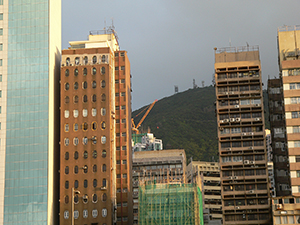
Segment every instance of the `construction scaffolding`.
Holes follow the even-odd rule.
[[[152,182],[149,185],[149,181],[148,183],[139,186],[139,225],[203,225],[203,214],[202,195],[199,187],[195,184],[156,184]]]

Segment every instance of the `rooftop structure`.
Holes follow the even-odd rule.
[[[152,133],[144,133],[142,134],[132,134],[133,144],[134,144],[133,149],[133,153],[137,151],[152,151],[161,150],[163,149],[163,145],[162,140],[158,139],[156,139]]]

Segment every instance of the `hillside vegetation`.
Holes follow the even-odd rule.
[[[147,132],[148,127],[155,137],[163,140],[164,149],[185,149],[188,161],[192,155],[193,160],[214,161],[218,161],[217,120],[215,113],[215,108],[214,104],[215,100],[215,90],[213,86],[208,87],[192,89],[158,100],[141,126],[142,131]],[[135,124],[137,124],[140,120],[144,113],[144,112],[137,116],[146,106],[133,112],[131,117],[135,118]],[[267,99],[264,95],[264,100]]]

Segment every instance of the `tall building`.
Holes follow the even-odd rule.
[[[187,178],[189,183],[195,182],[197,177],[200,175],[203,186],[202,191],[204,202],[203,208],[208,210],[208,216],[209,216],[208,220],[218,221],[221,225],[222,215],[221,189],[220,180],[220,170],[219,163],[214,162],[210,162],[192,161],[187,167]]]
[[[272,158],[274,170],[273,169],[274,175],[276,196],[286,196],[291,194],[291,180],[289,174],[289,167],[287,145],[287,140],[285,120],[284,103],[282,81],[280,77],[275,79],[268,79],[268,89],[269,115],[271,134],[272,143],[271,143],[273,155]]]
[[[132,224],[131,165],[131,97],[130,65],[126,51],[120,51],[116,33],[112,27],[103,31],[98,31],[90,34],[88,40],[70,42],[70,48],[62,51],[61,84],[61,113],[60,184],[60,224],[70,224],[75,221],[79,224],[105,225],[114,224]]]
[[[58,206],[58,176],[59,122],[59,75],[61,40],[61,0],[28,1],[16,0],[0,0],[0,96],[1,100],[0,113],[0,224],[22,224],[26,225],[39,224],[57,224]]]
[[[258,46],[236,47],[215,49],[215,58],[216,106],[218,125],[219,155],[220,159],[221,181],[221,187],[223,218],[223,224],[270,224],[270,214],[269,191],[267,165],[267,154],[266,150],[264,116],[261,74],[261,69]]]
[[[175,149],[173,150],[147,151],[138,151],[134,152],[133,157],[133,179],[133,215],[134,217],[133,224],[140,224],[138,220],[139,216],[139,188],[143,183],[148,181],[158,183],[164,183],[169,184],[173,183],[177,184],[186,182],[186,157],[184,149]]]
[[[279,134],[285,134],[286,131],[287,149],[283,145],[285,155],[288,155],[289,159],[287,163],[289,166],[285,169],[287,178],[289,174],[290,174],[291,191],[293,196],[300,196],[300,134],[300,110],[299,106],[300,100],[300,53],[299,49],[300,41],[300,26],[286,26],[278,28],[278,51],[279,67],[281,78],[280,83],[281,81],[283,91],[285,127],[281,127],[281,129],[273,129],[274,135]],[[275,171],[275,180],[276,178],[276,169]],[[288,171],[289,167],[290,173]]]

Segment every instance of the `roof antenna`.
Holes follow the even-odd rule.
[[[114,31],[115,26],[114,28],[114,22],[113,18],[111,18],[112,22],[112,28]]]

